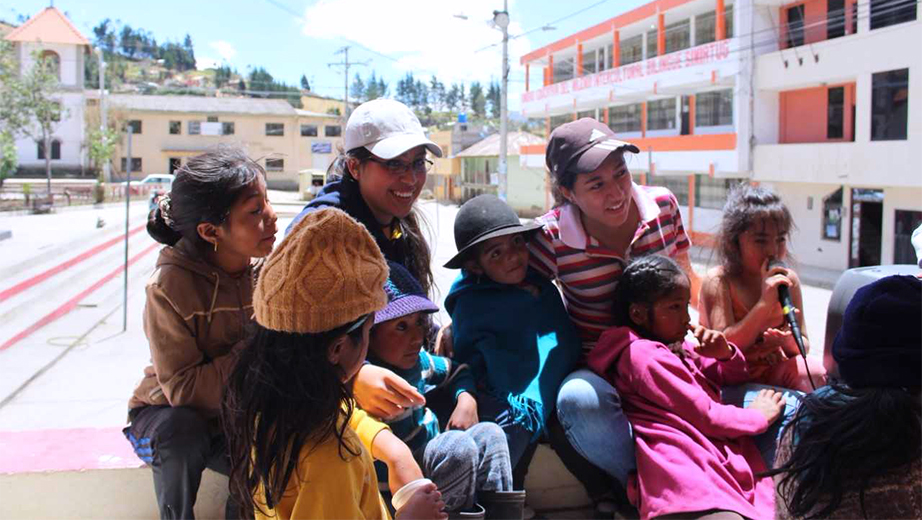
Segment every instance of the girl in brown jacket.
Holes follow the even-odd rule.
[[[150,214],[147,231],[155,240],[165,244],[146,289],[147,296],[143,325],[150,344],[151,362],[129,402],[129,426],[123,430],[139,458],[151,466],[161,518],[193,518],[193,508],[202,473],[206,467],[227,474],[229,467],[225,443],[218,420],[223,390],[239,349],[243,346],[252,317],[252,295],[255,278],[250,259],[265,257],[271,252],[277,230],[277,217],[268,201],[264,169],[237,148],[220,148],[192,158],[178,172],[169,193]]]

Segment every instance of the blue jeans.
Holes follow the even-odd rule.
[[[558,418],[570,443],[578,453],[625,485],[629,474],[636,470],[633,435],[631,427],[621,408],[621,400],[615,388],[600,376],[587,369],[580,369],[570,374],[561,385],[557,400]],[[798,401],[796,391],[775,388],[784,392],[786,406],[782,420],[778,421],[764,433],[754,438],[767,465],[771,467],[781,428],[792,416]],[[722,394],[725,404],[748,405],[761,388],[774,388],[753,383],[726,388]]]
[[[800,391],[756,383],[748,383],[743,385],[722,387],[722,400],[724,404],[729,404],[744,408],[749,406],[761,389],[770,389],[782,392],[784,398],[785,406],[780,419],[771,424],[767,431],[753,437],[753,438],[768,468],[774,467],[775,454],[783,429],[791,420],[804,394]]]

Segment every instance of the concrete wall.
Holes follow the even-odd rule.
[[[884,193],[881,253],[882,264],[892,264],[894,260],[894,223],[896,210],[907,210],[922,211],[922,187],[906,188],[898,188],[869,184],[858,185],[850,184],[841,185],[798,182],[776,182],[762,184],[775,190],[782,198],[792,214],[796,227],[792,234],[789,249],[800,264],[832,269],[843,270],[848,268],[850,242],[851,188],[869,188],[882,189]],[[823,198],[836,191],[839,187],[843,187],[843,205],[846,209],[842,224],[841,240],[837,241],[823,238]],[[812,209],[808,208],[808,197],[813,197]]]

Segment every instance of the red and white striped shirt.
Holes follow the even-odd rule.
[[[577,328],[583,344],[584,357],[590,351],[604,330],[614,325],[612,315],[613,297],[618,278],[631,257],[655,253],[675,257],[691,245],[683,225],[676,198],[666,187],[632,185],[632,196],[640,214],[640,222],[625,257],[603,246],[583,229],[578,206],[570,204],[558,207],[535,220],[544,226],[529,243],[530,265],[550,278],[559,281],[570,316]]]

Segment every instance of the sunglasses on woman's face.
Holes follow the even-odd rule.
[[[383,160],[376,157],[372,156],[370,160],[384,166],[390,173],[397,174],[408,171],[416,173],[428,173],[433,166],[433,162],[425,158],[419,158],[409,162],[405,162],[397,159]]]

